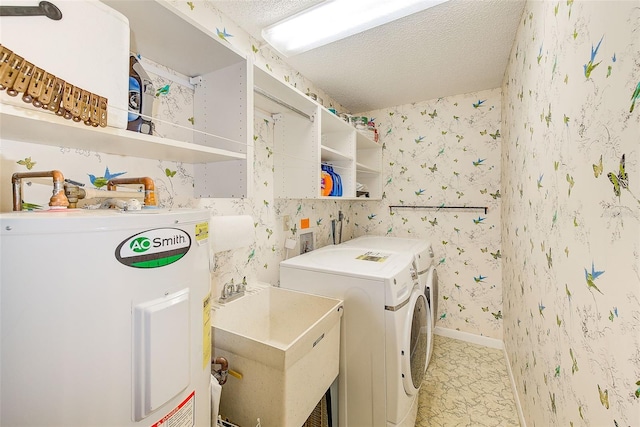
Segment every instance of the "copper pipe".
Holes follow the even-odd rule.
[[[64,191],[64,176],[60,171],[56,170],[51,171],[33,172],[20,172],[12,174],[13,200],[13,211],[22,211],[22,178],[40,178],[51,177],[53,180],[53,193],[50,199],[49,206],[54,207],[69,207],[69,202]]]
[[[145,206],[157,206],[155,195],[155,187],[154,182],[151,178],[147,177],[141,177],[137,178],[115,178],[108,181],[107,186],[107,191],[114,191],[117,185],[122,184],[139,184],[144,185],[145,192],[145,196],[144,201]]]
[[[222,357],[217,357],[212,360],[212,364],[217,365],[221,365],[220,370],[214,370],[215,373],[218,374],[216,377],[220,385],[224,385],[226,383],[228,374],[228,362],[226,358]]]

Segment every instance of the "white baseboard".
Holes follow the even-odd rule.
[[[469,333],[447,328],[436,326],[434,329],[434,334],[443,336],[484,346],[497,349],[503,349],[503,344],[502,340],[497,339],[479,335]]]
[[[518,415],[521,427],[526,427],[526,421],[524,417],[523,411],[518,392],[516,386],[515,381],[506,349],[507,348],[503,348],[504,355],[507,367],[507,371],[509,376],[515,403],[516,408]]]

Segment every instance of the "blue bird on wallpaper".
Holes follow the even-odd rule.
[[[472,103],[472,104],[474,108],[478,108],[483,105],[485,101],[486,103],[486,99],[484,100],[478,100],[478,102],[476,103]]]
[[[480,159],[480,158],[476,161],[474,161],[472,162],[474,166],[477,166],[475,167],[482,165],[483,163],[486,159],[487,158],[483,159]]]
[[[419,136],[418,138],[414,140],[416,144],[417,143],[421,143],[424,139],[426,137],[422,136]]]
[[[474,224],[481,224],[486,218],[486,217],[484,218],[479,216],[478,219],[473,219]]]
[[[234,36],[226,32],[226,28],[223,28],[223,31],[220,31],[216,26],[216,31],[219,38],[223,40],[228,42],[227,37],[232,37]]]
[[[418,196],[420,196],[424,194],[425,190],[424,189],[420,189],[417,191],[415,191],[415,194]]]
[[[594,64],[595,58],[596,56],[602,41],[604,37],[604,34],[594,49],[593,45],[592,45],[590,61],[586,64],[583,65],[585,77],[588,79],[589,78],[591,73],[601,62],[601,61],[597,63]]]
[[[373,220],[377,215],[372,213],[373,214],[370,214],[366,217],[370,220]]]
[[[539,305],[539,314],[544,317],[543,312],[546,307],[541,303],[543,302],[540,302]]]
[[[96,188],[100,188],[106,185],[108,181],[112,179],[127,173],[128,172],[110,173],[108,165],[105,170],[104,175],[99,177],[94,176],[96,175],[88,174],[91,184],[95,186]]]
[[[474,275],[474,281],[477,283],[483,283],[487,276],[478,275],[480,276],[476,277]]]
[[[631,97],[631,102],[632,100],[631,106],[629,112],[631,113],[634,111],[636,100],[640,101],[640,81],[639,81]]]
[[[595,280],[602,275],[605,271],[596,271],[594,267],[594,263],[592,261],[592,267],[590,273],[585,267],[585,279],[587,283],[588,288],[593,288],[602,294],[603,294],[595,284]]]
[[[543,187],[541,183],[543,179],[544,174],[541,174],[538,179],[537,182],[537,188],[539,189]]]

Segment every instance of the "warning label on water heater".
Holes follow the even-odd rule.
[[[195,424],[195,390],[190,395],[168,414],[159,421],[150,427],[193,427]]]
[[[191,238],[189,234],[183,230],[175,228],[159,228],[148,230],[131,236],[119,244],[115,252],[116,259],[121,263],[127,266],[138,268],[157,268],[171,264],[181,259],[189,250],[191,246]]]

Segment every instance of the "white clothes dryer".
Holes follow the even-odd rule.
[[[429,363],[433,349],[433,330],[435,326],[437,318],[438,292],[438,278],[436,269],[433,261],[434,255],[431,244],[426,240],[411,238],[405,238],[382,236],[361,236],[342,243],[338,246],[358,247],[373,250],[378,250],[398,252],[407,252],[412,254],[415,258],[415,268],[419,283],[424,290],[425,297],[427,298],[429,315],[428,324],[427,367]]]
[[[413,255],[408,253],[364,250],[360,248],[329,246],[283,261],[280,265],[280,287],[341,299],[345,302],[341,325],[340,370],[338,378],[338,402],[339,426],[344,427],[405,427],[414,426],[417,414],[418,394],[423,378],[426,364],[427,328],[426,299],[412,272]]]

